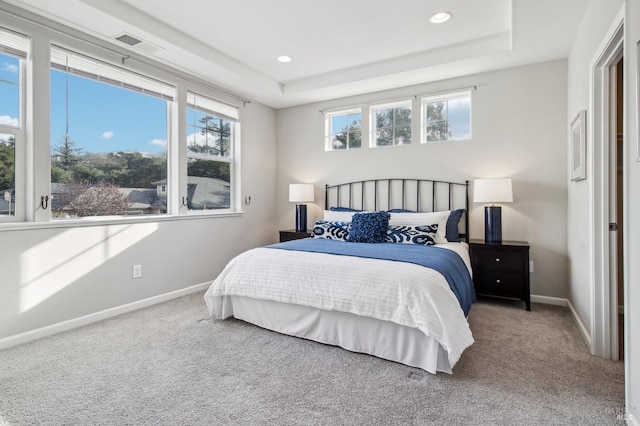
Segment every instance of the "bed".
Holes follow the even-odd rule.
[[[471,305],[475,301],[468,250],[468,183],[445,182],[422,179],[377,179],[329,186],[325,190],[325,209],[323,217],[314,226],[313,237],[252,249],[233,258],[205,293],[205,300],[211,316],[218,319],[233,317],[284,334],[304,338],[420,368],[431,373],[441,372],[450,373],[465,349],[474,342],[466,317]]]

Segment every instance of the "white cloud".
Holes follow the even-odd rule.
[[[6,71],[8,71],[12,73],[17,74],[19,70],[18,66],[14,64],[10,64],[4,61],[2,69]]]
[[[199,132],[197,133],[193,133],[187,136],[187,145],[190,146],[195,145],[199,145],[201,146],[206,145],[206,135],[204,135]],[[211,139],[211,137],[208,138]]]
[[[149,144],[159,146],[166,147],[166,140],[162,139],[151,139],[153,140],[149,141]]]
[[[0,133],[0,144],[4,144],[8,143],[9,139],[16,135],[10,134]]]
[[[112,131],[107,131],[103,133],[102,136],[103,139],[110,139],[114,136],[114,132]]]
[[[0,117],[0,124],[3,125],[7,125],[11,126],[18,127],[19,123],[18,118],[14,118],[7,115],[3,115],[1,116]]]

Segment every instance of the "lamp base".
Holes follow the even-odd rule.
[[[485,243],[502,243],[502,235],[501,212],[501,206],[485,206]]]
[[[296,232],[307,232],[307,206],[304,204],[296,204]]]

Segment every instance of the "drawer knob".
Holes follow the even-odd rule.
[[[498,279],[497,278],[496,283],[500,284],[502,282],[500,281],[502,280]]]
[[[496,258],[495,260],[496,262],[500,262],[500,258]]]

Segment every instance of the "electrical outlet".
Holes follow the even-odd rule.
[[[142,265],[138,264],[137,265],[133,265],[132,270],[132,277],[133,279],[140,278],[142,275]]]
[[[534,264],[533,260],[530,260],[529,263],[529,272],[532,273],[534,272]]]

